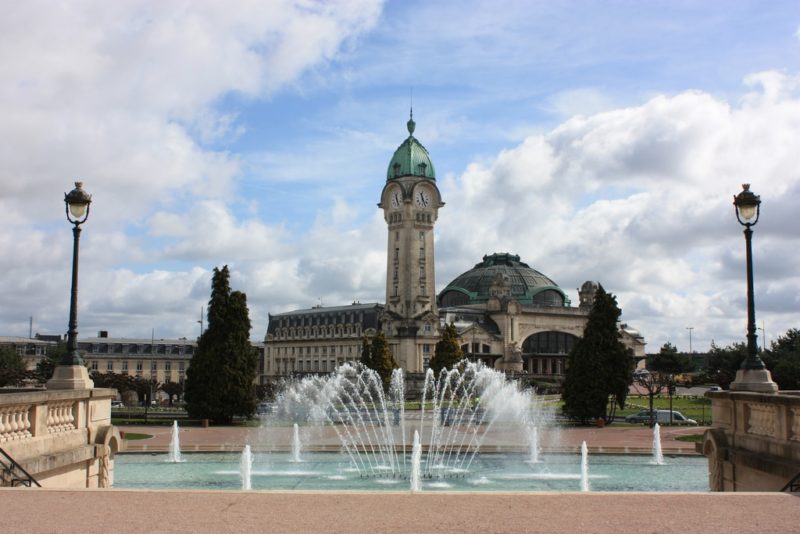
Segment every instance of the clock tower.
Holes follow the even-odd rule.
[[[434,228],[440,207],[444,206],[436,183],[434,166],[426,149],[413,135],[415,128],[413,113],[407,124],[409,136],[396,150],[389,164],[386,181],[378,207],[382,208],[388,228],[386,298],[383,326],[396,362],[408,372],[422,372],[427,362],[433,355],[435,343],[439,340],[439,324],[435,290]]]

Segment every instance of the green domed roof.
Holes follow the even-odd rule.
[[[403,176],[421,176],[431,180],[435,181],[435,170],[428,152],[425,148],[413,135],[415,124],[412,115],[407,124],[409,135],[407,139],[397,148],[389,164],[387,172],[387,181]]]
[[[483,261],[459,276],[446,286],[439,296],[439,305],[443,307],[485,303],[491,296],[492,286],[503,285],[509,296],[524,305],[569,307],[570,302],[563,290],[551,279],[520,261],[520,256],[507,253],[496,253],[482,257]]]

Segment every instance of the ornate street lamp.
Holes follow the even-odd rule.
[[[70,310],[67,350],[61,361],[61,365],[83,365],[83,361],[77,350],[77,305],[78,283],[79,243],[81,230],[80,226],[88,218],[91,201],[91,196],[82,189],[82,182],[75,182],[75,189],[65,195],[66,213],[68,221],[73,224],[73,253]]]
[[[750,190],[750,184],[742,184],[743,189],[739,194],[734,196],[734,204],[738,222],[745,227],[744,232],[746,244],[747,298],[748,314],[747,337],[747,357],[742,363],[735,380],[731,385],[731,390],[744,390],[764,392],[772,392],[777,391],[777,385],[771,380],[771,376],[764,363],[758,355],[755,316],[753,284],[752,241],[752,228],[758,221],[760,213],[760,197]]]
[[[91,196],[82,189],[82,182],[75,182],[75,189],[65,195],[66,215],[69,222],[73,224],[73,253],[70,310],[68,335],[66,352],[57,366],[52,379],[47,384],[48,389],[77,389],[92,388],[93,384],[89,377],[83,361],[77,349],[77,308],[78,276],[80,225],[88,219]]]

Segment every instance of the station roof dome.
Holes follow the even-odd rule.
[[[518,255],[507,253],[496,253],[483,256],[483,261],[477,264],[473,268],[457,277],[445,287],[439,296],[439,306],[446,307],[486,303],[492,295],[492,289],[498,290],[504,295],[514,299],[525,305],[559,307],[569,306],[570,302],[563,290],[551,279],[520,260]]]
[[[415,124],[412,113],[411,117],[407,123],[409,134],[408,138],[397,148],[389,164],[387,171],[387,181],[403,176],[420,176],[435,181],[435,170],[429,154],[425,148],[413,135],[415,128]]]

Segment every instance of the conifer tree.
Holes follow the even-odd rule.
[[[600,286],[596,294],[582,337],[575,345],[568,357],[562,396],[566,415],[585,424],[600,418],[608,422],[612,421],[617,406],[623,407],[632,378],[633,363],[628,351],[620,340],[621,336],[617,324],[621,312],[614,296],[608,293]]]
[[[429,366],[437,376],[442,369],[452,369],[463,357],[463,352],[458,342],[458,334],[455,326],[452,322],[450,325],[446,325],[442,334],[442,339],[436,343],[434,357],[429,361]]]
[[[255,389],[253,385],[256,370],[257,356],[249,340],[251,326],[245,293],[230,290],[229,271],[227,265],[220,269],[214,268],[211,296],[208,307],[208,327],[201,336],[187,372],[185,395],[189,416],[193,418],[210,419],[216,423],[229,424],[235,416],[250,416],[255,412],[256,404]]]
[[[372,359],[372,355],[369,340],[366,335],[362,337],[362,345],[360,362],[366,367],[374,370],[374,365]]]
[[[372,340],[370,355],[372,364],[371,368],[375,370],[381,378],[385,391],[388,391],[391,381],[392,371],[398,367],[389,349],[387,341],[383,332],[379,331]]]

